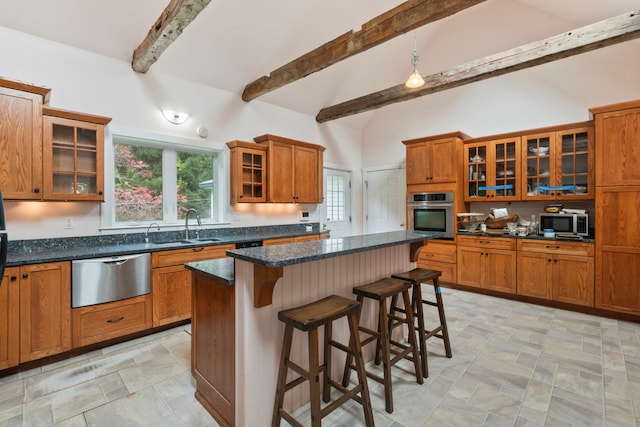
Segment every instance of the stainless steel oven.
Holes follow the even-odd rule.
[[[407,196],[407,215],[408,229],[418,231],[427,231],[444,232],[444,238],[453,239],[455,231],[454,196],[454,192],[443,192],[441,193],[409,193]]]

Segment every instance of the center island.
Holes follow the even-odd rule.
[[[271,246],[231,250],[226,252],[230,258],[187,263],[186,267],[192,271],[192,372],[196,380],[196,398],[222,426],[269,426],[271,421],[284,325],[277,319],[279,311],[311,302],[332,294],[353,298],[352,288],[413,268],[419,252],[429,239],[441,237],[441,233],[399,231]],[[291,412],[309,401],[309,388],[303,384],[287,393],[284,406]],[[297,331],[294,335],[291,358],[305,367],[308,359],[306,337]],[[374,328],[377,320],[376,306],[364,304],[360,323]],[[347,323],[342,319],[335,322],[333,338],[346,344],[348,340]],[[344,362],[344,353],[334,355],[334,377],[340,375]],[[364,354],[366,360],[373,358],[373,348]]]

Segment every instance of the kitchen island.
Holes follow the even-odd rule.
[[[400,231],[266,247],[231,250],[226,254],[235,259],[212,260],[185,264],[193,271],[192,340],[192,371],[196,380],[196,397],[221,425],[238,426],[264,426],[270,424],[284,326],[277,319],[278,311],[314,301],[331,294],[353,298],[352,288],[414,267],[418,253],[427,239],[441,237],[441,233],[419,233]],[[309,401],[308,386],[300,385],[287,394],[284,405],[292,411]],[[307,363],[306,337],[297,332],[293,338],[292,359],[305,367]],[[374,327],[377,317],[373,306],[365,305],[362,310],[361,323]],[[334,327],[334,338],[346,344],[348,340],[348,328],[339,320]],[[344,355],[336,353],[333,376],[338,375],[343,365]],[[365,359],[372,359],[372,349],[366,349]]]

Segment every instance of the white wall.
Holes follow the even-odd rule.
[[[354,182],[360,182],[361,131],[334,123],[318,125],[314,118],[267,104],[258,100],[246,103],[236,94],[154,73],[153,66],[146,75],[133,72],[129,63],[115,60],[4,28],[0,26],[0,76],[52,88],[49,106],[111,117],[107,135],[113,130],[128,132],[172,135],[184,139],[191,139],[204,146],[221,147],[225,142],[236,139],[251,141],[253,137],[268,133],[318,144],[326,147],[325,161],[332,164],[349,165],[355,171]],[[110,231],[100,230],[100,211],[103,205],[90,203],[6,202],[7,218],[11,239],[24,239],[94,235]],[[299,206],[283,204],[279,205],[245,205],[238,208],[235,215],[229,206],[231,226],[298,223]],[[169,124],[159,113],[163,107],[190,113],[188,122],[180,126]],[[361,192],[357,186],[354,190],[354,212],[359,212]],[[305,205],[304,209],[311,210],[311,221],[317,223],[319,210],[313,205]],[[210,130],[207,139],[198,138],[196,130],[200,125]],[[63,229],[64,218],[71,218],[75,227],[70,230]],[[362,223],[358,220],[353,228],[360,231]]]

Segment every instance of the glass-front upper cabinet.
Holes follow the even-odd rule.
[[[465,201],[498,200],[508,201],[520,199],[520,187],[519,183],[520,175],[520,137],[514,137],[482,142],[470,143],[465,145]]]
[[[522,200],[588,200],[594,198],[593,164],[593,126],[583,127],[530,135],[522,137],[523,148],[522,153]]]
[[[112,119],[104,117],[90,115],[45,107],[43,111],[43,181],[44,187],[43,200],[53,200],[104,201],[104,127]]]
[[[267,152],[266,147],[253,143],[235,140],[226,143],[230,150],[230,160],[231,166],[230,173],[231,203],[247,203],[266,202],[266,160]]]

